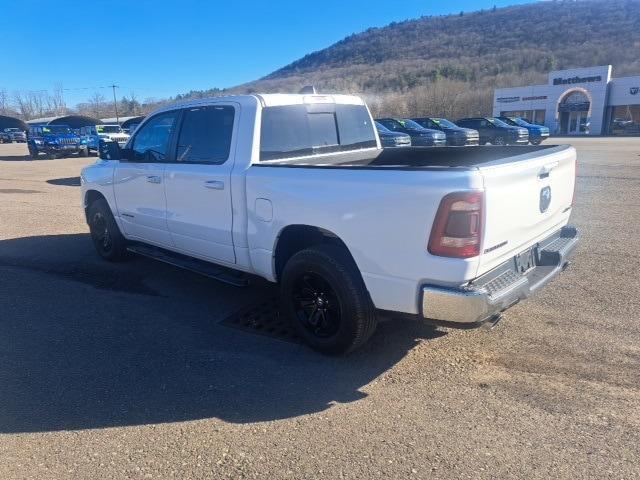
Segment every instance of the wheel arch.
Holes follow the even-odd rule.
[[[108,205],[108,201],[104,195],[99,191],[94,189],[90,189],[85,192],[83,202],[84,206],[85,216],[87,223],[89,223],[88,216],[88,210],[92,203],[99,199],[104,199]]]
[[[274,278],[279,281],[284,267],[289,259],[298,252],[315,245],[324,244],[331,244],[339,246],[345,250],[353,262],[357,266],[354,258],[346,244],[338,235],[327,229],[317,226],[302,224],[288,225],[281,229],[277,236],[274,248],[273,263]]]

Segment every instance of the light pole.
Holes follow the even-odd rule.
[[[116,122],[119,126],[119,120],[117,107],[117,103],[115,90],[118,86],[114,84],[114,85],[109,86],[112,88],[113,92],[113,96],[114,106],[116,118]]]

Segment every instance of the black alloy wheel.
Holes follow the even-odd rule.
[[[87,214],[91,238],[98,253],[101,257],[109,261],[118,261],[124,259],[127,255],[127,249],[126,241],[119,229],[117,224],[105,199],[101,198],[94,201],[89,208]]]
[[[297,252],[285,264],[281,277],[281,303],[284,313],[299,336],[314,349],[325,354],[337,355],[351,352],[364,344],[374,331],[377,323],[376,311],[356,264],[346,248],[337,245],[319,244]]]
[[[342,309],[339,298],[329,283],[319,273],[308,271],[299,275],[294,282],[292,297],[296,319],[310,334],[322,339],[331,337],[337,333],[339,329],[342,315]]]

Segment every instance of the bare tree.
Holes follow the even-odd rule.
[[[9,102],[9,96],[6,90],[1,88],[0,93],[0,113],[5,114],[5,115],[11,113],[10,103]]]
[[[25,92],[17,91],[14,94],[14,102],[21,116],[27,120],[36,117],[43,116],[44,110],[44,98],[43,91],[29,91]]]
[[[64,99],[64,91],[61,83],[55,83],[52,93],[47,95],[47,110],[55,115],[64,115],[66,112],[66,105]]]
[[[107,108],[106,107],[106,98],[100,92],[96,92],[89,98],[88,102],[92,113],[96,118],[101,118],[105,112]]]

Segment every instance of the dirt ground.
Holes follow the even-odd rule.
[[[239,289],[139,257],[115,266],[98,259],[89,240],[80,205],[79,170],[94,159],[27,160],[25,145],[0,145],[0,479],[240,478],[299,479],[374,478],[568,478],[640,478],[640,221],[640,138],[563,139],[576,146],[579,156],[578,200],[571,221],[582,230],[582,243],[570,268],[537,296],[510,309],[496,329],[465,331],[437,329],[412,321],[384,322],[364,349],[344,358],[326,358],[304,347],[220,325],[221,319],[271,293],[267,284]]]

